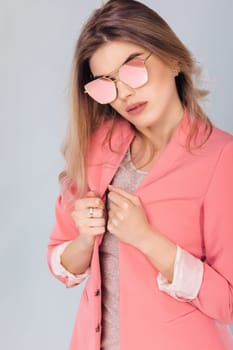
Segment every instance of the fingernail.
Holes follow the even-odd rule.
[[[89,191],[97,195],[98,195],[98,192],[96,190],[92,189]]]

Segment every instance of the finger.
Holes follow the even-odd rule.
[[[81,210],[92,207],[95,208],[104,208],[104,204],[102,200],[101,199],[96,197],[91,198],[85,197],[87,198],[84,198],[76,200],[75,205],[75,209],[80,210]]]
[[[109,203],[110,207],[113,203],[116,207],[117,206],[120,208],[128,210],[127,209],[129,208],[130,204],[134,204],[133,203],[123,196],[115,192],[110,192],[108,195]]]
[[[85,227],[98,227],[105,226],[105,219],[103,218],[81,218],[83,219],[77,218],[74,214],[74,219],[77,223],[78,227],[82,228]]]
[[[81,219],[90,218],[103,218],[105,216],[105,212],[104,210],[99,208],[89,207],[90,208],[80,209],[76,209],[74,212],[77,218]],[[91,211],[90,213],[90,209],[92,209]]]
[[[92,191],[88,191],[86,195],[88,197],[95,197],[99,198],[100,197],[97,191],[91,190]]]
[[[104,217],[104,210],[99,208],[93,208],[92,214],[90,216],[90,211],[89,209],[85,209],[85,217],[92,218],[100,218]]]
[[[109,220],[108,219],[107,226],[107,231],[111,233],[113,230],[113,228],[111,222],[113,221]]]
[[[86,222],[88,227],[98,227],[105,226],[105,219],[101,218],[100,219],[98,218],[96,219],[87,219]]]
[[[112,211],[110,210],[108,213],[108,220],[111,220],[113,216],[114,215]]]
[[[140,202],[137,196],[134,195],[120,188],[112,187],[114,186],[110,185],[108,186],[110,193],[114,193],[119,195],[127,199],[132,202],[132,203],[137,204]]]
[[[115,212],[120,209],[119,205],[114,202],[115,201],[109,200],[108,207],[108,213],[111,211]]]
[[[102,209],[97,208],[93,208],[92,213],[91,215],[90,212],[90,208],[88,209],[81,209],[83,210],[75,209],[72,213],[72,217],[74,214],[74,216],[77,220],[81,220],[89,218],[104,218],[105,216],[105,211]]]
[[[108,212],[108,220],[110,220],[116,215],[116,211],[115,213],[114,211],[110,209]]]
[[[113,220],[109,220],[107,224],[107,228],[108,232],[112,233],[116,232],[116,230],[118,226],[118,221],[115,219],[111,219]]]
[[[100,234],[104,234],[106,231],[106,230],[105,226],[100,226],[102,227],[86,227],[82,229],[82,234],[88,235],[92,235],[95,236]]]

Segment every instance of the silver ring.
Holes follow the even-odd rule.
[[[89,209],[89,217],[92,218],[93,218],[94,214],[94,209],[95,208],[91,207]]]

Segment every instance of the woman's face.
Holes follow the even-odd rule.
[[[145,62],[148,72],[148,80],[142,87],[134,88],[119,80],[116,82],[117,92],[117,96],[115,100],[109,104],[123,117],[133,124],[139,130],[152,127],[176,118],[177,114],[180,114],[182,107],[176,88],[174,75],[174,64],[171,68],[153,54]],[[96,50],[90,60],[90,67],[91,71],[94,76],[99,76],[103,75],[107,76],[112,72],[117,71],[122,64],[131,56],[138,53],[139,57],[143,59],[149,55],[149,51],[135,44],[122,41],[113,41],[105,44]],[[118,79],[117,72],[114,78]]]

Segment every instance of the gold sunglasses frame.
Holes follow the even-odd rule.
[[[86,85],[91,82],[98,79],[104,79],[112,81],[115,85],[116,91],[117,93],[117,88],[116,83],[121,80],[110,76],[118,73],[122,66],[123,66],[132,60],[136,58],[143,62],[145,65],[145,63],[149,58],[152,54],[152,52],[151,52],[143,59],[137,56],[131,59],[127,62],[123,63],[120,67],[115,70],[111,72],[107,75],[104,75],[98,76],[84,85],[84,93],[87,94],[93,99],[89,94],[86,88]],[[107,104],[113,102],[115,99],[112,101],[105,104]],[[100,102],[95,101],[98,103]],[[144,85],[143,83],[142,87]]]

